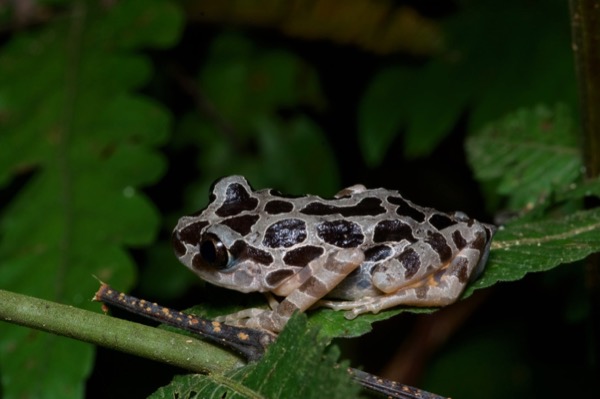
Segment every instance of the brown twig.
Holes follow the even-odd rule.
[[[93,300],[118,307],[132,313],[187,331],[197,334],[221,345],[234,350],[244,356],[250,361],[258,360],[267,348],[277,337],[273,334],[266,331],[228,325],[224,323],[213,321],[167,308],[114,290],[105,283],[102,283]],[[347,368],[352,378],[366,388],[389,397],[399,399],[449,399],[444,397],[393,381],[381,378],[353,368]]]
[[[276,336],[266,331],[258,330],[242,327],[236,327],[170,309],[114,290],[105,283],[101,283],[100,287],[94,296],[93,300],[121,308],[129,312],[193,333],[233,350],[242,355],[249,361],[257,360],[262,356],[267,346],[275,340]]]

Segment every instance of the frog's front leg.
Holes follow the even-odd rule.
[[[236,324],[252,328],[258,328],[276,332],[280,332],[295,311],[303,312],[312,306],[321,298],[327,294],[364,261],[364,253],[357,249],[343,249],[333,252],[328,256],[315,260],[316,264],[311,269],[315,272],[302,282],[299,281],[297,286],[272,310],[267,310],[249,309],[245,311],[248,318],[234,321]],[[236,317],[242,313],[236,313]],[[232,321],[227,317],[225,320]]]

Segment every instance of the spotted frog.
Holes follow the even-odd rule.
[[[254,191],[243,176],[229,176],[214,183],[209,205],[197,214],[182,217],[173,231],[172,240],[175,253],[181,262],[203,279],[216,285],[243,292],[261,292],[270,294],[271,309],[247,309],[224,318],[229,323],[279,332],[295,311],[304,311],[316,305],[347,311],[345,315],[348,320],[367,312],[377,313],[382,310],[401,305],[426,306],[444,306],[456,301],[468,283],[480,275],[486,263],[495,226],[479,222],[460,212],[449,214],[416,205],[405,199],[396,191],[381,188],[368,190],[361,184],[340,190],[331,200],[312,195],[296,197],[285,196],[271,189]]]

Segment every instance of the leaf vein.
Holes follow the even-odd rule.
[[[530,238],[526,238],[493,242],[491,246],[491,250],[506,249],[516,247],[540,244],[567,239],[581,234],[600,229],[600,220],[598,222],[585,226],[562,232],[563,233],[549,235],[542,237]]]

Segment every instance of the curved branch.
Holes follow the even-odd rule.
[[[169,364],[200,373],[222,373],[233,368],[243,365],[242,361],[231,353],[205,342],[180,334],[123,320],[81,309],[3,290],[0,290],[0,320],[52,333]]]

